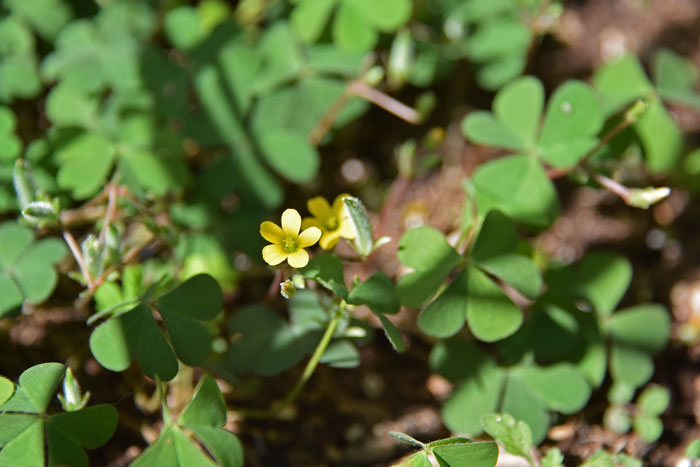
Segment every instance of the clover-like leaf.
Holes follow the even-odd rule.
[[[443,234],[431,227],[424,226],[406,231],[399,242],[398,257],[403,264],[416,270],[402,277],[397,284],[397,293],[400,303],[410,307],[419,307],[431,298],[454,267],[461,261],[460,257],[447,242]]]
[[[340,297],[345,299],[349,296],[345,284],[342,261],[337,256],[330,254],[316,256],[310,260],[309,264],[300,271],[305,278],[314,280]]]
[[[577,163],[585,154],[596,146],[597,142],[596,136],[603,127],[604,119],[603,110],[598,97],[589,86],[579,81],[569,81],[558,87],[549,100],[545,118],[538,143],[538,149],[542,158],[550,164],[556,167],[570,167]]]
[[[171,292],[157,299],[155,304],[164,321],[176,353],[183,363],[192,366],[198,365],[204,361],[209,354],[211,343],[211,336],[208,330],[198,322],[212,320],[221,312],[223,301],[221,289],[217,281],[208,274],[199,274],[187,280]]]
[[[488,342],[493,342],[504,338],[515,332],[521,326],[523,319],[522,312],[489,277],[478,269],[473,267],[467,267],[467,299],[466,316],[469,328],[478,339]]]
[[[3,247],[0,253],[0,317],[19,306],[25,300],[33,304],[40,303],[49,297],[57,283],[57,275],[53,267],[66,253],[65,245],[59,240],[55,238],[44,239],[34,243],[32,231],[13,222],[0,223],[0,243]]]
[[[486,415],[481,418],[481,423],[484,429],[489,435],[502,442],[507,451],[513,454],[530,459],[530,452],[532,448],[532,433],[529,426],[524,422],[520,420],[516,420],[512,415],[506,413],[502,414],[495,413]]]
[[[540,163],[531,157],[522,155],[505,157],[484,163],[478,167],[473,176],[473,182],[476,190],[479,212],[484,214],[493,209],[497,209],[516,221],[535,228],[544,228],[551,224],[558,214],[559,208],[558,198],[554,187],[544,171]]]
[[[311,352],[319,339],[324,325],[322,311],[317,303],[312,300],[313,293],[304,293],[300,290],[290,301],[291,307],[298,308],[293,315],[301,315],[310,320],[291,326],[269,309],[258,306],[247,307],[235,313],[228,325],[230,332],[239,338],[231,343],[225,358],[227,368],[237,373],[244,373],[250,371],[263,376],[268,376],[277,374],[297,364],[305,354]]]
[[[61,147],[55,154],[56,160],[60,165],[57,180],[60,187],[72,191],[72,195],[77,199],[86,199],[103,187],[106,179],[112,169],[116,150],[111,140],[99,134],[91,132],[85,132]]]
[[[0,55],[0,101],[9,102],[15,97],[29,99],[34,97],[41,91],[42,86],[38,71],[38,61],[35,51],[35,38],[31,31],[21,19],[15,15],[6,15],[0,22],[0,41],[3,45]]]
[[[320,36],[336,5],[337,11],[333,20],[333,36],[336,43],[347,50],[367,51],[373,47],[378,39],[378,32],[392,32],[407,21],[411,14],[412,6],[410,1],[404,0],[388,0],[381,2],[374,2],[370,0],[300,0],[292,13],[291,19],[293,27],[298,36],[307,42],[315,42]]]
[[[651,385],[646,387],[637,400],[637,405],[640,410],[649,415],[659,415],[665,411],[668,407],[670,402],[670,393],[668,389],[662,386],[655,385]]]
[[[495,467],[498,457],[498,446],[493,442],[473,442],[469,440],[461,438],[453,438],[451,439],[438,441],[430,444],[432,452],[441,467]]]
[[[565,363],[561,363],[541,368],[536,366],[521,369],[518,373],[522,380],[531,392],[539,396],[544,404],[551,409],[566,414],[572,414],[582,409],[590,398],[591,389],[582,372],[572,365]]]
[[[0,465],[48,465],[69,465],[81,467],[89,465],[83,448],[94,449],[104,444],[112,437],[117,425],[117,411],[110,405],[98,405],[70,412],[45,415],[49,402],[65,374],[65,366],[58,363],[44,363],[27,369],[20,375],[18,387],[10,400],[0,406]],[[49,449],[45,451],[45,441]],[[44,459],[47,452],[49,459]]]
[[[258,135],[258,141],[261,147],[261,151],[268,164],[278,172],[283,177],[295,183],[305,183],[311,181],[317,173],[319,165],[319,156],[317,150],[309,143],[305,134],[285,129],[273,129]]]
[[[529,258],[516,252],[518,241],[517,233],[511,221],[500,212],[494,210],[487,214],[478,236],[470,253],[470,257],[477,266],[489,273],[505,281],[527,297],[534,298],[538,295],[542,287],[542,277],[535,263]]]
[[[690,61],[670,50],[666,49],[662,49],[657,51],[653,58],[652,69],[655,84],[661,97],[666,100],[692,107],[696,109],[700,109],[700,95],[695,90],[699,78],[697,67]]]
[[[681,153],[682,147],[682,137],[680,131],[672,118],[659,99],[655,90],[645,73],[637,58],[631,55],[627,55],[598,68],[592,80],[596,89],[601,95],[607,112],[619,111],[621,107],[631,102],[635,99],[642,98],[649,101],[648,107],[640,119],[633,125],[642,147],[650,170],[654,172],[666,171],[673,167]]]
[[[612,344],[610,356],[610,370],[615,380],[634,386],[640,386],[650,379],[654,368],[652,356],[662,350],[667,343],[670,329],[670,319],[665,308],[658,305],[648,304],[650,305],[641,305],[617,312],[612,317],[609,324],[609,331]]]
[[[133,359],[137,358],[143,372],[154,378],[157,376],[164,380],[170,380],[177,374],[178,366],[176,358],[153,317],[150,308],[145,304],[141,304],[135,308],[101,324],[92,333],[90,339],[90,349],[96,360],[104,367],[113,371],[123,371],[130,366]]]
[[[179,420],[182,425],[191,428],[197,426],[202,426],[219,427],[225,424],[226,420],[226,406],[222,394],[215,381],[211,376],[205,375],[200,380],[198,384],[193,397],[181,414]]]

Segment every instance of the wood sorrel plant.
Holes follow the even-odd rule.
[[[399,462],[402,466],[494,466],[498,459],[497,444],[533,465],[559,466],[565,454],[553,448],[543,456],[536,450],[553,424],[580,413],[618,433],[633,432],[648,443],[660,439],[669,392],[654,384],[634,395],[654,377],[654,358],[666,347],[672,325],[663,305],[639,303],[628,293],[633,275],[631,262],[613,249],[590,251],[568,264],[546,256],[533,239],[561,218],[560,188],[581,185],[612,193],[631,207],[647,209],[670,195],[670,186],[697,191],[700,151],[683,158],[685,138],[674,116],[678,107],[700,109],[697,66],[668,49],[652,52],[649,78],[642,62],[630,53],[602,64],[586,81],[544,77],[533,59],[541,37],[560,28],[561,2],[545,0],[338,0],[158,2],[129,1],[7,0],[0,7],[0,332],[8,343],[0,379],[0,465],[88,465],[88,451],[113,442],[95,462],[129,462],[137,466],[244,465],[244,452],[256,445],[242,420],[264,418],[270,426],[288,429],[279,419],[293,420],[320,365],[362,372],[361,346],[370,346],[380,326],[393,350],[410,354],[412,368],[435,373],[450,383],[440,399],[442,423],[454,436],[423,443],[424,433],[393,433],[395,439],[419,449]],[[446,95],[444,82],[473,83],[495,93],[489,109],[471,111],[457,125],[471,150],[480,145],[490,155],[467,171],[439,146],[450,129],[432,129],[420,144],[410,139],[401,146],[396,183],[372,178],[393,170],[382,147],[401,143],[369,108],[372,104],[410,124],[444,122],[429,112],[435,106],[473,105],[491,96],[469,88],[469,102]],[[445,223],[422,216],[418,226],[404,231],[406,202],[414,193],[423,212],[445,212],[457,202],[440,191],[462,183],[466,200]],[[628,455],[599,451],[587,463],[636,465]],[[395,238],[377,237],[362,199],[375,210],[385,201],[377,226]],[[361,162],[355,178],[333,174],[335,164]],[[595,391],[607,391],[608,408],[588,405]],[[104,459],[133,445],[142,449],[127,459]],[[389,94],[421,95],[411,107]],[[331,188],[342,193],[329,200],[317,195]],[[392,381],[391,395],[407,386],[403,381]],[[61,320],[79,321],[66,335]],[[306,199],[307,216],[291,208]],[[300,372],[271,379],[297,366]]]

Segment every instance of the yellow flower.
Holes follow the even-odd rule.
[[[283,212],[281,220],[281,228],[272,222],[266,221],[260,224],[260,234],[266,240],[273,244],[264,247],[262,251],[263,259],[270,265],[277,265],[287,260],[290,266],[297,268],[301,268],[307,265],[309,261],[309,254],[303,249],[311,246],[317,242],[321,236],[321,231],[315,227],[305,228],[300,234],[301,216],[295,209],[288,209]]]
[[[310,199],[307,203],[308,209],[313,217],[305,218],[302,225],[305,228],[316,227],[321,230],[322,234],[320,241],[320,246],[327,250],[333,248],[337,243],[340,237],[348,239],[355,239],[355,229],[345,209],[342,199],[351,196],[348,194],[341,194],[335,198],[332,206],[330,206],[327,200],[320,196]]]

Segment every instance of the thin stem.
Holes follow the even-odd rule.
[[[308,137],[310,143],[315,146],[318,146],[330,129],[335,121],[352,97],[352,93],[347,86],[341,95],[337,98],[311,131]]]
[[[117,187],[114,185],[110,185],[108,199],[108,203],[104,221],[99,237],[99,243],[104,246],[106,242],[106,235],[113,218],[115,217],[117,210]]]
[[[630,190],[625,186],[601,174],[594,173],[591,175],[594,180],[607,189],[621,198],[626,204],[630,204]]]
[[[63,236],[71,251],[80,269],[82,274],[85,278],[88,284],[90,291],[94,291],[96,287],[95,283],[91,277],[86,263],[84,259],[80,249],[77,243],[71,233],[67,230],[63,230]]]
[[[296,399],[306,384],[313,374],[322,356],[325,352],[335,332],[339,321],[345,310],[346,303],[342,300],[332,319],[329,323],[311,358],[307,363],[299,379],[294,386],[284,398],[276,403],[268,410],[250,409],[236,409],[235,413],[240,416],[251,418],[257,418],[261,419],[270,418],[277,418],[286,407]]]
[[[277,408],[277,411],[281,410],[294,400],[299,394],[314,372],[322,356],[326,350],[336,330],[339,320],[345,309],[345,303],[343,300],[336,311],[325,332],[321,340],[317,346],[311,358],[308,362],[300,378],[295,385]]]
[[[400,118],[412,124],[416,125],[421,122],[421,116],[416,110],[400,102],[388,95],[372,87],[361,81],[355,80],[349,84],[348,88],[355,94]]]

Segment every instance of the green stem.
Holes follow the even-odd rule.
[[[329,324],[321,340],[317,346],[311,358],[308,362],[300,378],[295,385],[277,407],[277,411],[281,410],[294,400],[299,394],[312,375],[318,365],[320,359],[326,350],[336,330],[339,320],[345,309],[345,302],[342,301]]]

